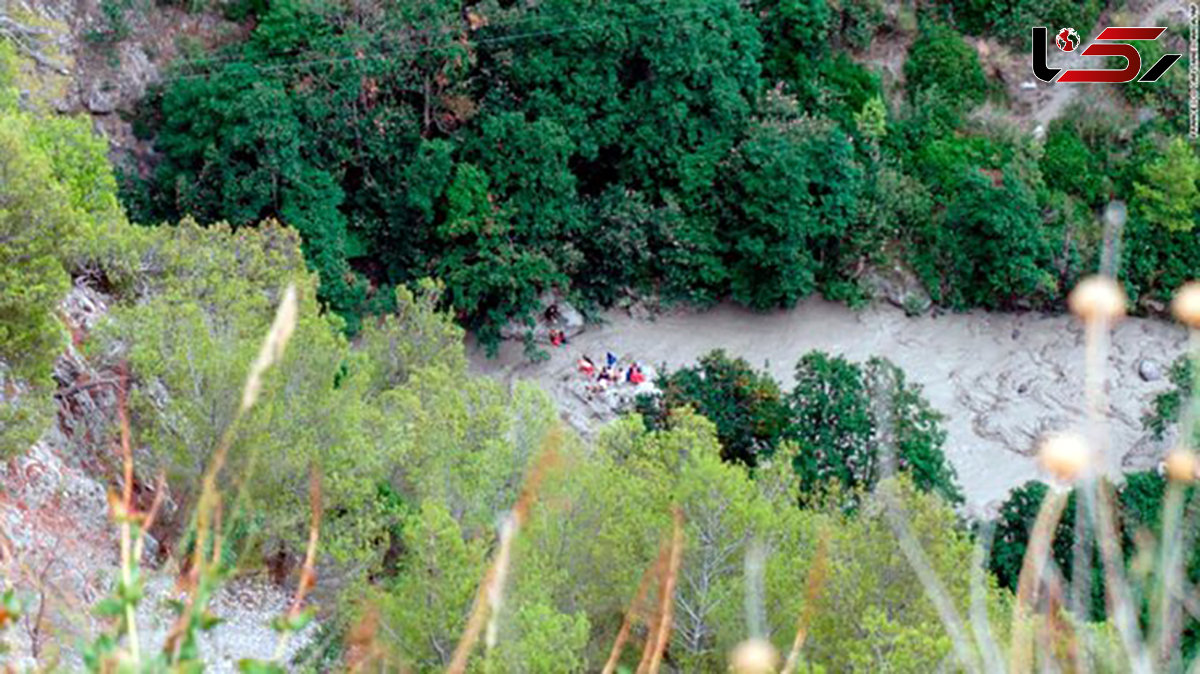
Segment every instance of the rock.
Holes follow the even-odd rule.
[[[1163,315],[1167,313],[1167,305],[1163,302],[1159,300],[1153,299],[1147,296],[1139,300],[1138,304],[1144,308],[1148,313],[1158,315]]]
[[[1020,85],[1020,89],[1028,91],[1031,90],[1036,90],[1038,87],[1037,83],[1031,80],[1025,80]]]
[[[103,115],[110,114],[116,110],[118,99],[120,92],[116,85],[106,80],[98,80],[90,83],[84,99],[85,106],[91,113]]]
[[[1155,359],[1146,358],[1141,360],[1138,366],[1138,371],[1139,375],[1143,381],[1150,382],[1156,381],[1162,378],[1163,374],[1162,367]]]
[[[932,300],[922,284],[911,271],[898,264],[883,268],[875,268],[867,273],[863,280],[873,289],[875,297],[883,299],[906,312],[910,316],[923,314],[931,308]]]
[[[513,320],[500,330],[501,338],[514,340],[525,339],[528,334],[537,342],[550,343],[549,333],[552,328],[562,330],[567,339],[583,332],[585,323],[583,315],[571,304],[554,291],[546,291],[539,298],[539,309],[537,315],[532,318],[532,325]],[[558,316],[552,322],[547,320],[546,311],[552,306],[556,307]]]
[[[60,308],[67,317],[73,329],[90,332],[101,318],[107,313],[109,298],[87,286],[84,282],[77,282],[60,304]]]

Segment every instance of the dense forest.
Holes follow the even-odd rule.
[[[340,2],[229,3],[227,10],[254,18],[248,39],[179,63],[140,107],[135,125],[158,151],[154,166],[125,167],[122,198],[134,221],[152,223],[188,217],[242,227],[275,217],[301,232],[309,265],[321,275],[321,298],[356,330],[364,315],[391,308],[394,287],[433,275],[445,282],[445,301],[464,325],[493,343],[506,321],[531,319],[540,289],[557,288],[589,307],[604,307],[630,295],[704,304],[729,297],[757,310],[789,305],[813,293],[853,303],[865,300],[864,269],[898,263],[912,269],[944,308],[1055,308],[1083,271],[1096,268],[1102,236],[1096,214],[1111,196],[1138,198],[1122,248],[1125,289],[1140,306],[1156,307],[1200,265],[1192,228],[1200,164],[1191,149],[1176,142],[1185,125],[1186,72],[1177,66],[1160,82],[1122,87],[1119,95],[1155,113],[1136,125],[1108,109],[1076,111],[1053,123],[1038,142],[1003,120],[1005,90],[987,77],[966,35],[982,33],[1023,47],[1034,20],[1092,25],[1098,3],[975,3],[884,7],[873,0],[739,3],[735,0],[571,1],[534,3],[382,2],[347,6]],[[912,43],[899,78],[857,61],[854,54],[884,39]]]
[[[0,455],[22,455],[66,409],[63,390],[96,382],[63,380],[55,365],[66,351],[121,386],[112,415],[68,450],[96,453],[123,549],[110,596],[85,609],[104,623],[75,664],[96,671],[195,671],[204,656],[198,635],[218,625],[203,603],[229,578],[278,566],[303,589],[275,629],[292,635],[317,615],[318,632],[292,661],[243,662],[243,672],[391,669],[509,672],[727,671],[740,643],[766,644],[773,661],[756,669],[735,658],[737,671],[816,671],[1011,671],[1071,669],[1082,651],[1096,671],[1181,671],[1200,646],[1200,615],[1164,608],[1200,581],[1194,515],[1193,470],[1138,471],[1113,484],[1064,470],[1014,490],[993,519],[966,518],[939,413],[896,364],[813,352],[800,357],[787,384],[720,350],[658,377],[659,392],[590,435],[566,429],[552,398],[532,384],[507,385],[470,372],[463,342],[468,330],[494,349],[510,321],[532,325],[543,291],[554,289],[591,313],[634,298],[703,306],[728,300],[765,312],[816,293],[856,306],[871,299],[870,269],[901,266],[919,280],[938,307],[1064,311],[1069,293],[1116,251],[1115,309],[1165,316],[1173,294],[1200,273],[1200,157],[1186,135],[1186,69],[1177,66],[1159,83],[1126,86],[1030,134],[1004,115],[1007,92],[986,72],[974,41],[983,37],[1025,49],[1030,24],[1092,26],[1105,9],[1098,2],[882,3],[871,0],[545,0],[541,2],[230,0],[190,11],[219,11],[246,29],[238,39],[175,61],[131,116],[152,157],[117,157],[86,119],[56,114],[27,93],[20,44],[0,39]],[[136,613],[154,569],[176,571],[192,592],[164,646],[139,642]],[[1160,434],[1180,424],[1187,460],[1194,371],[1180,360],[1146,424]],[[73,286],[104,294],[108,313],[90,330],[65,324],[58,304]],[[29,612],[19,581],[4,575],[0,629]],[[910,44],[896,73],[863,64],[872,43]],[[1080,540],[1098,498],[1113,501],[1111,530]],[[1106,231],[1102,213],[1114,196],[1130,203],[1123,231]],[[1030,600],[1027,565],[1046,556],[1045,598]],[[143,528],[163,543],[160,559],[140,559]],[[168,506],[140,503],[160,475]],[[298,610],[315,574],[319,613]],[[1075,295],[1074,310],[1091,328],[1097,312]],[[113,27],[131,6],[112,3]]]

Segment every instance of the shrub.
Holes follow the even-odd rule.
[[[848,136],[828,122],[801,119],[793,121],[764,122],[755,126],[726,162],[720,187],[722,201],[719,234],[725,245],[733,298],[757,310],[791,305],[820,287],[823,277],[839,278],[842,265],[861,251],[855,250],[854,225],[858,223],[863,177]]]
[[[811,352],[800,359],[795,370],[796,385],[788,397],[792,417],[788,435],[789,444],[780,448],[790,459],[805,491],[812,491],[821,485],[838,484],[848,490],[859,488],[871,489],[884,473],[883,461],[892,460],[894,469],[908,473],[919,489],[939,494],[953,504],[963,500],[952,469],[941,450],[946,435],[940,426],[941,415],[932,409],[921,395],[919,386],[908,383],[900,369],[884,359],[874,358],[862,365],[819,352]],[[895,452],[889,458],[883,451]]]
[[[949,103],[960,112],[967,110],[982,102],[987,94],[987,82],[975,50],[957,33],[944,25],[930,24],[924,27],[920,36],[913,45],[904,66],[907,90],[912,101],[921,92],[936,89],[948,98],[943,100]]]
[[[704,355],[695,366],[661,374],[657,383],[663,395],[641,409],[656,428],[665,428],[668,424],[670,410],[690,406],[715,424],[724,459],[754,466],[759,458],[772,453],[787,427],[788,410],[778,385],[771,377],[752,368],[744,359],[729,357],[719,350]]]
[[[1052,272],[1052,233],[1044,225],[1035,193],[1009,168],[1000,179],[974,172],[963,179],[942,217],[926,223],[916,233],[916,242],[911,254],[914,267],[936,301],[958,308],[981,306],[994,309],[1044,303],[1059,296],[1058,280]]]

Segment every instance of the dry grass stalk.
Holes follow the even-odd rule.
[[[378,607],[372,603],[365,607],[361,616],[348,632],[345,638],[346,649],[345,662],[347,672],[352,673],[361,672],[373,664],[378,664],[382,670],[384,662],[384,653],[378,642],[377,637],[380,625],[380,613]]]
[[[657,674],[670,637],[673,614],[674,589],[677,581],[679,568],[681,564],[684,541],[683,536],[683,517],[681,508],[675,506],[673,510],[673,537],[667,564],[660,586],[659,597],[660,601],[657,624],[653,632],[654,638],[654,649],[644,671],[639,667],[639,674]]]
[[[562,430],[556,426],[547,435],[543,442],[543,449],[526,480],[508,519],[510,530],[506,533],[502,527],[497,554],[481,581],[472,612],[447,669],[448,674],[460,674],[466,671],[471,651],[484,629],[493,606],[497,607],[502,596],[504,582],[508,572],[510,549],[514,539],[527,518],[547,472],[558,463],[558,448],[562,442]],[[498,629],[493,622],[489,630]]]
[[[119,374],[121,382],[117,389],[117,401],[120,429],[120,441],[123,465],[123,477],[124,481],[119,511],[117,515],[121,526],[120,533],[120,554],[122,581],[126,587],[132,587],[135,564],[140,560],[133,558],[134,549],[132,523],[135,513],[133,497],[134,463],[131,446],[129,417],[127,400],[128,382],[127,367],[122,363]],[[130,657],[134,665],[140,664],[140,648],[135,606],[131,603],[125,603],[125,617]],[[145,531],[139,532],[137,549],[141,549],[141,544]]]
[[[205,567],[204,552],[209,542],[209,535],[213,536],[213,557],[212,568],[217,568],[222,542],[219,523],[221,505],[216,480],[221,472],[240,421],[256,402],[260,393],[264,373],[281,358],[298,320],[298,296],[294,284],[289,284],[285,289],[274,319],[244,384],[241,403],[232,420],[223,432],[202,479],[202,484],[194,515],[196,532],[191,566],[181,585],[190,598],[168,634],[164,648],[173,660],[177,658],[184,634],[195,610],[196,590]],[[213,526],[214,515],[218,524]]]
[[[659,570],[667,561],[669,550],[665,543],[660,548],[659,554],[655,561],[645,569],[634,596],[626,612],[607,661],[601,674],[614,674],[622,652],[638,613],[646,598],[652,581],[660,574]]]
[[[805,596],[805,603],[798,620],[797,631],[781,674],[793,674],[797,669],[810,625],[818,609],[828,572],[829,544],[829,536],[827,531],[823,529],[820,534],[815,559],[807,574]]]
[[[1105,596],[1108,612],[1122,641],[1131,671],[1150,671],[1132,602],[1131,591],[1124,575],[1123,562],[1118,546],[1119,536],[1115,525],[1114,508],[1109,490],[1096,478],[1094,469],[1088,473],[1080,487],[1084,507],[1092,511],[1106,584]],[[1093,450],[1102,473],[1110,472],[1106,415],[1105,380],[1110,328],[1123,314],[1125,302],[1124,294],[1114,280],[1104,276],[1097,276],[1084,280],[1072,295],[1081,294],[1089,283],[1108,310],[1090,312],[1075,311],[1085,322],[1086,341],[1085,352],[1085,389]]]
[[[1051,542],[1067,500],[1067,492],[1060,490],[1051,490],[1043,500],[1033,526],[1019,577],[1012,618],[1013,631],[1010,664],[1011,674],[1021,674],[1032,671],[1033,662],[1032,643],[1032,618],[1045,567],[1049,557]]]
[[[311,521],[306,552],[294,596],[287,615],[289,620],[294,620],[300,616],[306,596],[316,582],[316,574],[315,567],[322,511],[322,496],[320,476],[316,468],[312,466],[309,477],[309,499],[311,515]],[[275,651],[272,659],[276,662],[280,661],[286,651],[287,644],[292,634],[292,630],[285,629],[280,631]]]

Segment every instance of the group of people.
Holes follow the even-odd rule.
[[[599,393],[611,387],[625,383],[636,386],[646,382],[647,376],[640,363],[632,362],[626,367],[621,367],[618,357],[611,352],[606,352],[605,365],[600,367],[586,355],[582,355],[577,361],[578,369],[588,380],[588,393]],[[561,327],[562,317],[558,304],[551,304],[544,310],[542,318],[549,327],[548,334],[550,343],[556,347],[564,346],[567,342],[565,331]]]
[[[646,376],[639,362],[634,362],[624,369],[620,367],[618,357],[611,352],[607,352],[605,365],[598,369],[595,363],[586,355],[581,356],[577,362],[579,371],[590,380],[589,391],[598,392],[605,390],[610,386],[625,383],[640,385],[646,381]]]
[[[550,343],[556,347],[560,347],[566,344],[567,341],[565,331],[558,326],[561,319],[561,314],[557,304],[552,304],[545,309],[543,316],[547,324],[551,326],[548,333]]]

